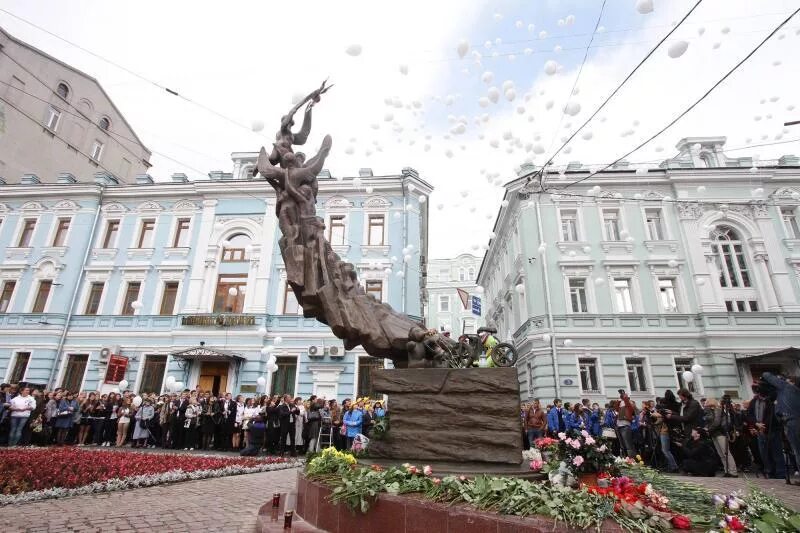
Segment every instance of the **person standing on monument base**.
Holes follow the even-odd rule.
[[[363,420],[363,415],[361,410],[354,404],[350,404],[349,408],[344,415],[343,420],[343,425],[346,429],[346,448],[351,450],[354,439],[361,431]]]
[[[564,418],[565,414],[562,407],[562,403],[560,399],[556,398],[553,402],[553,407],[547,412],[547,430],[554,436],[566,430],[566,426]]]
[[[534,441],[539,438],[543,437],[547,427],[547,419],[546,414],[541,407],[539,399],[535,399],[533,403],[529,407],[526,413],[525,422],[528,439],[531,446],[533,446]]]

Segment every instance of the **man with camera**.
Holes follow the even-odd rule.
[[[785,478],[786,468],[782,447],[781,426],[775,411],[776,389],[766,381],[762,380],[751,387],[755,395],[748,408],[746,418],[750,434],[756,436],[762,471],[766,476],[779,479]]]
[[[784,433],[794,455],[796,462],[800,460],[800,389],[792,383],[782,376],[776,376],[766,371],[761,378],[774,388],[776,392],[776,399],[775,410],[783,425]]]
[[[724,469],[724,477],[738,477],[735,460],[731,452],[731,444],[735,438],[734,414],[731,402],[730,396],[724,395],[720,404],[712,399],[708,400],[706,405],[712,414],[708,429],[716,450],[722,462]]]
[[[666,411],[666,416],[669,421],[681,424],[683,429],[683,436],[689,436],[693,428],[702,426],[703,412],[699,403],[693,397],[690,391],[685,388],[678,390],[678,396],[680,399],[680,409],[678,413],[671,411]]]

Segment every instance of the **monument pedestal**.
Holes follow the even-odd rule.
[[[491,463],[520,464],[522,460],[522,430],[520,414],[519,383],[517,371],[513,368],[487,368],[451,369],[445,368],[372,370],[373,389],[388,395],[389,429],[384,439],[371,439],[369,453],[370,457],[407,461]]]

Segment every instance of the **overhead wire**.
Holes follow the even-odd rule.
[[[800,11],[799,7],[776,27],[752,50],[729,70],[725,75],[712,85],[709,89],[687,108],[656,133],[634,148],[601,169],[591,173],[587,176],[564,186],[564,189],[573,185],[580,183],[589,179],[601,171],[613,166],[640,149],[664,132],[690,112],[746,62],[750,58],[772,37]]]

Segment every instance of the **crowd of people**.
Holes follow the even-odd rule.
[[[335,446],[340,449],[350,448],[357,434],[369,435],[371,429],[386,413],[381,401],[364,398],[353,401],[346,399],[340,406],[335,399],[328,400],[312,396],[306,400],[288,395],[245,397],[241,395],[222,394],[218,397],[207,391],[187,389],[180,393],[165,394],[143,393],[139,396],[128,390],[120,393],[76,392],[60,389],[45,391],[16,384],[1,384],[0,389],[0,444],[12,447],[32,445],[60,445],[205,450],[238,451],[244,455],[257,455],[263,451],[271,455],[292,456],[318,450],[322,446]]]
[[[680,389],[676,394],[668,390],[659,398],[644,401],[639,405],[623,390],[618,391],[620,397],[601,406],[586,399],[571,405],[558,399],[543,408],[538,399],[529,405],[523,405],[521,412],[523,420],[526,447],[542,436],[557,437],[558,433],[584,429],[596,437],[607,437],[620,457],[639,458],[651,466],[670,472],[682,472],[690,475],[713,476],[719,471],[726,477],[738,477],[739,472],[752,472],[772,478],[784,478],[797,471],[800,464],[800,388],[797,381],[766,373],[753,387],[753,399],[741,403],[735,402],[727,395],[720,398],[696,398],[688,389]]]

